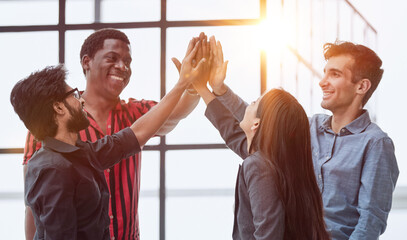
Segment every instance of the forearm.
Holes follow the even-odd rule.
[[[131,128],[136,136],[140,146],[144,146],[147,141],[153,136],[155,135],[159,128],[163,125],[170,115],[178,102],[185,88],[185,86],[177,84],[160,102],[144,115],[132,124]]]
[[[205,115],[208,119],[219,132],[228,147],[237,154],[244,160],[248,155],[247,144],[247,140],[246,136],[244,132],[239,125],[239,123],[237,120],[227,108],[216,99],[213,99],[209,104],[205,112]]]
[[[160,135],[160,136],[168,134],[171,131],[176,127],[179,122],[180,121],[185,118],[195,109],[199,102],[200,97],[196,94],[191,94],[186,91],[185,91],[171,114],[168,119],[161,128],[157,131],[156,135]]]
[[[213,100],[217,97],[212,93],[209,90],[206,86],[197,86],[196,89],[199,95],[201,96],[207,106],[212,100]]]
[[[217,95],[217,99],[230,111],[231,111],[234,116],[238,121],[242,121],[246,108],[249,105],[243,100],[228,87],[224,84],[223,85],[226,89],[227,90],[222,93],[224,94],[218,94],[215,92],[213,92]]]

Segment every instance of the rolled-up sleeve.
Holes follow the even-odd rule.
[[[361,177],[361,186],[359,192],[358,208],[357,209],[360,215],[357,225],[350,238],[356,240],[367,239],[365,240],[377,239],[385,231],[387,219],[392,203],[392,195],[395,187],[399,172],[394,152],[394,146],[392,140],[388,138],[382,138],[371,144],[367,151]]]
[[[86,142],[91,149],[92,156],[91,160],[94,164],[95,167],[99,167],[103,170],[109,168],[123,159],[127,158],[141,151],[139,143],[133,131],[128,127],[112,135],[105,136],[105,137],[95,142]]]

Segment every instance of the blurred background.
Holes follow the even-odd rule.
[[[0,161],[3,170],[0,176],[0,209],[4,217],[0,218],[1,239],[24,239],[24,216],[22,155],[27,130],[12,109],[8,98],[14,84],[34,71],[63,62],[69,71],[68,85],[84,89],[85,81],[80,64],[79,52],[84,39],[96,29],[111,27],[119,29],[127,34],[131,42],[133,60],[131,81],[122,94],[122,98],[152,99],[157,101],[177,82],[178,74],[171,61],[171,57],[183,58],[189,40],[203,31],[209,36],[214,35],[222,42],[225,59],[229,61],[226,83],[246,101],[255,100],[263,92],[276,87],[281,87],[290,92],[300,101],[308,115],[324,112],[320,105],[322,94],[318,84],[325,64],[322,52],[324,43],[339,40],[363,44],[375,50],[383,60],[384,76],[378,88],[366,107],[374,120],[394,141],[400,174],[394,195],[393,207],[389,216],[387,230],[379,239],[405,239],[407,232],[405,225],[407,214],[407,163],[403,160],[407,157],[405,120],[407,116],[405,109],[407,80],[405,81],[407,29],[407,2],[399,0],[207,0],[203,1],[191,0],[0,0],[0,102],[2,133],[0,140]],[[234,188],[238,166],[242,161],[222,144],[222,139],[204,116],[205,104],[201,101],[196,110],[166,137],[152,139],[143,153],[140,203],[139,207],[141,236],[145,240],[214,239],[232,239]]]

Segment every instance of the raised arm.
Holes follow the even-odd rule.
[[[157,132],[156,134],[161,136],[166,134],[173,130],[180,121],[188,116],[195,108],[199,102],[200,97],[193,88],[189,85],[166,122],[164,124]],[[207,61],[209,57],[209,45],[207,42],[207,38],[205,34],[201,32],[200,37],[194,38],[190,41],[186,53],[184,60],[192,51],[199,40],[198,48],[196,53],[191,62],[192,67],[196,67],[197,63],[201,61],[204,57]],[[182,65],[177,58],[171,58],[177,68],[178,72],[181,72]],[[207,74],[203,72],[199,74]]]
[[[206,116],[218,130],[228,147],[244,159],[248,156],[247,149],[247,142],[246,135],[240,127],[239,122],[228,109],[227,109],[217,100],[215,95],[208,89],[206,79],[199,79],[202,81],[194,81],[193,84],[194,87],[207,105],[207,108],[205,114]],[[217,49],[211,47],[211,55],[210,59],[211,67],[211,71],[212,77],[217,77],[222,74],[224,79],[226,72],[226,67],[221,67],[228,65],[223,62],[223,56],[222,58],[214,52]]]
[[[242,121],[245,111],[248,104],[244,101],[237,95],[224,83],[226,76],[228,61],[224,61],[223,52],[222,46],[220,42],[216,40],[214,36],[210,37],[211,58],[212,62],[211,72],[209,80],[209,84],[217,98],[227,109],[229,109],[238,121]]]
[[[168,92],[160,102],[144,115],[135,122],[131,127],[137,138],[140,146],[143,146],[151,137],[157,133],[157,132],[167,120],[179,101],[184,91],[192,82],[201,77],[204,72],[207,71],[208,63],[206,59],[202,58],[195,67],[191,64],[199,48],[200,41],[197,41],[192,51],[184,58],[180,72],[180,78],[172,90]]]

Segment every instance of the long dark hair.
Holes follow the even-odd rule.
[[[268,160],[272,168],[274,181],[275,181],[278,193],[283,205],[285,214],[285,222],[284,239],[313,239],[330,239],[329,235],[326,231],[323,216],[323,211],[321,195],[318,188],[313,168],[310,138],[309,121],[303,108],[293,96],[284,90],[278,89],[273,89],[263,96],[259,104],[257,114],[260,119],[260,125],[256,132],[249,150],[260,151]]]

